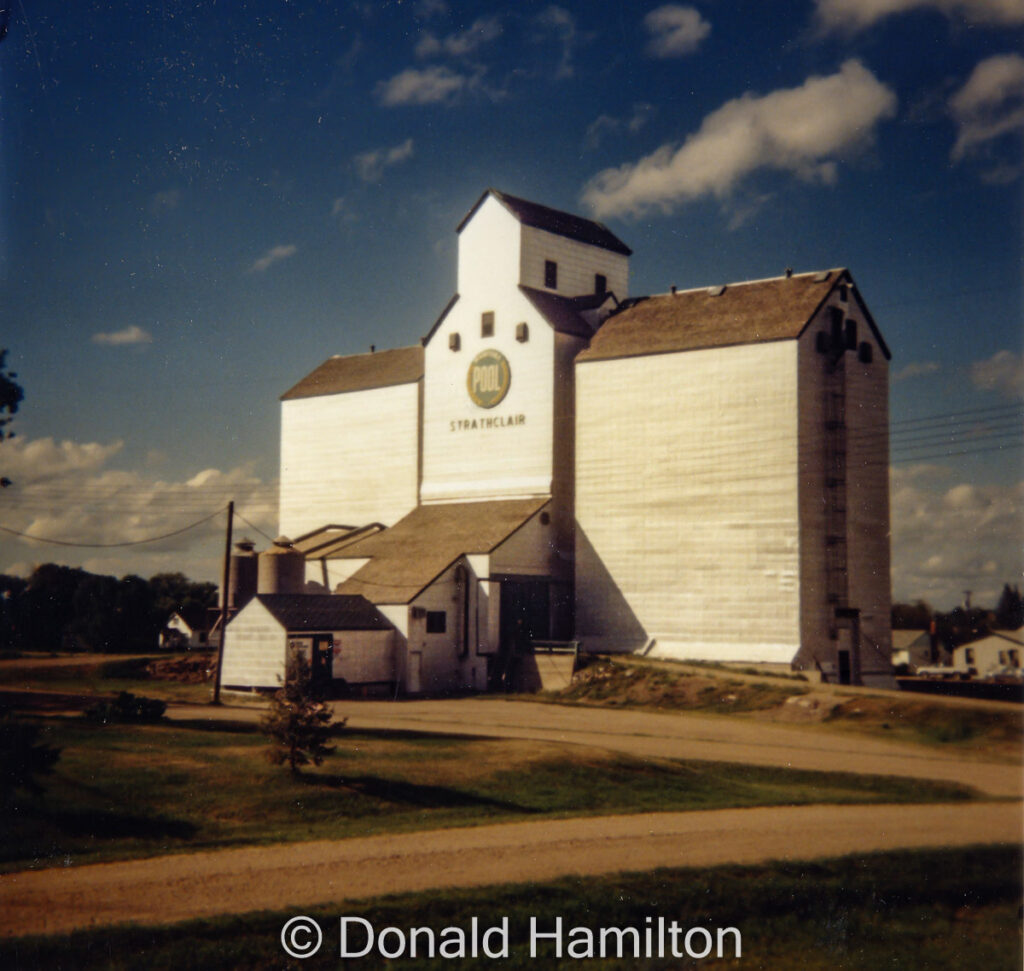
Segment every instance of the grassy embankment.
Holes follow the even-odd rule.
[[[201,720],[148,725],[97,727],[71,717],[44,719],[43,740],[63,751],[42,798],[23,796],[0,830],[0,869],[73,864],[206,848],[329,838],[557,816],[813,803],[919,802],[969,799],[972,792],[954,784],[710,763],[645,760],[552,743],[342,730],[337,739],[337,752],[318,769],[309,769],[298,780],[264,760],[265,740],[254,725]]]
[[[301,961],[287,961],[278,942],[281,927],[294,911],[188,922],[171,927],[104,929],[54,937],[0,942],[0,965],[28,971],[124,971],[142,966],[155,971],[259,971],[353,967],[366,971],[382,968],[580,968],[579,960],[565,956],[559,961],[550,950],[529,956],[529,919],[534,916],[550,925],[560,915],[566,928],[641,927],[648,915],[677,921],[681,927],[737,927],[742,935],[742,957],[725,961],[627,958],[586,961],[586,967],[600,971],[702,967],[746,967],[776,971],[874,971],[880,967],[955,971],[975,967],[1003,971],[1020,968],[1021,942],[1020,848],[984,848],[879,854],[816,862],[689,870],[664,870],[646,874],[563,880],[529,887],[499,887],[401,896],[306,910],[322,927],[324,944],[317,956]],[[388,961],[374,955],[346,963],[338,958],[338,917],[361,915],[376,928],[426,926],[438,932],[451,925],[466,928],[472,914],[487,928],[509,917],[511,953],[507,961],[444,958]]]
[[[1024,709],[1012,703],[974,703],[887,692],[872,693],[829,685],[813,685],[795,676],[776,676],[706,664],[653,661],[625,656],[594,659],[578,672],[571,687],[538,696],[538,700],[567,704],[738,715],[837,730],[860,732],[903,742],[953,747],[988,757],[1019,760],[1024,732]]]

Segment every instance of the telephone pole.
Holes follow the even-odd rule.
[[[232,537],[234,502],[230,500],[227,509],[227,520],[225,546],[223,562],[221,592],[220,641],[217,654],[212,704],[220,705],[220,698],[222,663],[225,643],[226,628],[229,615],[229,578]]]

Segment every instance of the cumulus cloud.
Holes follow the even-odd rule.
[[[218,577],[216,565],[222,552],[224,517],[218,513],[233,499],[243,516],[270,536],[276,531],[277,486],[261,481],[248,465],[229,470],[207,469],[168,480],[156,477],[154,471],[111,468],[112,460],[123,450],[123,443],[76,442],[18,438],[4,443],[0,459],[13,484],[0,495],[0,511],[5,526],[27,537],[0,536],[0,573],[11,565],[56,561],[118,576],[133,571],[147,576],[164,569],[179,570],[199,579]],[[165,535],[156,542],[103,551],[51,545],[43,539],[79,544],[131,544]],[[183,533],[177,531],[214,513],[218,516]]]
[[[153,339],[150,333],[137,325],[131,325],[118,331],[110,332],[101,332],[93,334],[91,339],[94,343],[114,346],[133,345],[151,343]]]
[[[975,387],[981,390],[996,391],[1008,399],[1024,398],[1024,357],[1008,350],[1000,350],[990,358],[973,363],[970,368],[970,378]]]
[[[443,65],[434,65],[423,69],[407,68],[388,80],[379,82],[375,90],[376,97],[381,104],[389,107],[405,105],[450,104],[474,85],[473,79],[467,75],[456,72]]]
[[[415,49],[416,56],[423,58],[443,56],[458,58],[474,53],[478,48],[500,36],[503,28],[499,17],[493,16],[479,18],[465,30],[440,38],[430,32],[424,33],[418,42]]]
[[[854,31],[861,30],[889,16],[922,9],[935,10],[949,17],[970,23],[1003,25],[1024,24],[1024,8],[1019,0],[816,0],[816,14],[818,21],[824,28]]]
[[[584,187],[583,202],[598,218],[642,214],[656,209],[667,213],[683,203],[709,194],[725,199],[743,179],[758,170],[767,168],[789,172],[807,181],[833,182],[839,161],[871,144],[877,123],[896,114],[896,95],[857,60],[848,60],[836,74],[824,77],[812,76],[801,87],[779,90],[760,97],[750,93],[729,102],[706,117],[698,130],[679,147],[668,143],[643,159],[601,172]]]
[[[962,601],[963,590],[971,589],[974,603],[994,606],[1004,583],[1018,581],[1024,566],[1019,536],[1024,535],[1024,482],[1008,486],[984,486],[968,483],[940,484],[942,470],[932,466],[894,467],[891,476],[892,572],[894,599],[907,602],[921,598],[944,610]]]
[[[1024,57],[1018,54],[1005,54],[991,57],[977,64],[964,86],[949,100],[950,112],[958,127],[958,135],[950,156],[954,161],[985,152],[997,140],[1009,134],[1024,132]],[[1001,164],[996,171],[996,181],[1010,181],[999,177],[1007,168]]]
[[[651,57],[661,59],[680,57],[693,53],[711,31],[711,25],[701,17],[700,13],[693,7],[670,4],[652,10],[645,16],[643,23],[649,37],[645,52]]]
[[[628,116],[620,117],[604,114],[599,115],[587,128],[584,141],[587,148],[596,148],[606,136],[612,136],[624,133],[634,134],[640,131],[654,115],[656,110],[651,103],[642,102],[634,104],[632,110]]]
[[[940,371],[941,367],[939,363],[934,361],[925,361],[921,362],[912,362],[908,364],[901,369],[892,374],[893,381],[901,381],[924,376],[936,373]]]
[[[250,268],[250,272],[263,273],[273,265],[291,257],[297,252],[297,246],[293,244],[275,246],[266,251],[264,255],[255,260]]]
[[[412,157],[414,149],[413,139],[409,138],[400,144],[388,149],[381,148],[359,154],[354,157],[354,162],[360,178],[366,182],[375,182],[379,180],[386,169],[407,160]]]

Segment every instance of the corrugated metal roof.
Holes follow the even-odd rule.
[[[821,273],[807,273],[717,287],[703,288],[638,299],[625,305],[623,309],[609,317],[576,361],[580,362],[798,338],[835,286],[852,282],[847,270],[839,269]],[[869,322],[884,353],[889,356],[888,349],[864,307]]]
[[[289,631],[382,630],[391,629],[393,625],[364,597],[357,595],[319,594],[258,594],[256,599]]]
[[[414,383],[423,377],[423,348],[419,345],[363,354],[331,357],[281,396],[281,400],[288,400]]]
[[[463,554],[490,553],[548,503],[548,498],[531,499],[432,504],[419,506],[392,527],[344,550],[344,558],[371,557],[370,561],[336,588],[340,594],[360,594],[375,603],[409,603]]]
[[[522,224],[628,256],[632,253],[631,249],[601,223],[545,206],[489,188],[481,196],[457,227],[457,233],[462,230],[488,196],[492,195],[508,209]]]

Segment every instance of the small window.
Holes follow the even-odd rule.
[[[446,633],[446,612],[442,611],[427,611],[426,618],[426,633],[431,634],[441,634]]]
[[[848,289],[845,284],[838,287],[838,292],[839,298],[841,302],[848,302]]]
[[[858,350],[858,358],[861,363],[866,364],[872,363],[873,355],[872,345],[866,341],[860,343]]]
[[[452,351],[460,351],[460,335],[457,333],[451,333],[449,336],[449,349]]]
[[[1020,654],[1018,649],[1010,649],[1009,654],[1009,660],[1010,666],[1017,668],[1021,667],[1020,658]]]
[[[601,274],[595,274],[595,279],[594,292],[597,294],[603,294],[607,292],[607,279],[605,275]]]
[[[970,648],[965,648],[965,662],[969,665],[973,665],[975,662],[975,654],[974,649]]]
[[[851,351],[857,349],[857,324],[855,320],[851,319],[847,319],[845,323],[845,331],[846,349]]]
[[[482,312],[481,319],[481,336],[486,338],[494,336],[495,320],[495,315],[493,311]]]
[[[553,289],[557,289],[557,263],[550,260],[545,260],[545,279],[544,284],[546,288]]]
[[[518,342],[525,343],[529,338],[529,332],[527,322],[522,322],[516,325],[515,337]]]

